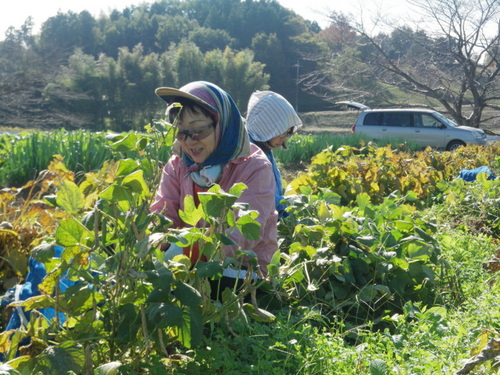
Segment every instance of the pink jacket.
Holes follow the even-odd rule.
[[[251,143],[249,156],[236,159],[231,161],[225,165],[219,184],[224,191],[228,192],[233,185],[240,182],[247,186],[238,201],[248,203],[251,209],[259,212],[258,220],[261,224],[261,236],[259,240],[252,240],[245,238],[237,229],[230,235],[231,239],[239,244],[241,250],[253,250],[257,255],[259,264],[263,273],[267,275],[267,266],[277,248],[277,223],[278,215],[275,209],[274,199],[275,181],[271,164],[265,154],[255,145]],[[194,183],[185,164],[179,156],[173,155],[163,169],[161,181],[154,202],[151,207],[151,211],[162,213],[173,221],[173,227],[178,228],[187,226],[179,217],[178,213],[179,209],[183,210],[184,196],[194,195]],[[236,246],[225,246],[224,251],[226,256],[233,256],[236,250]]]

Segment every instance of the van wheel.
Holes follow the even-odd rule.
[[[454,140],[447,145],[446,150],[447,151],[451,151],[455,150],[460,147],[466,145],[464,142],[456,140]]]

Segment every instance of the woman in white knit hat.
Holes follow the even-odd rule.
[[[284,199],[283,194],[283,189],[280,172],[278,168],[272,151],[277,148],[282,147],[287,150],[286,141],[295,133],[298,128],[302,126],[302,122],[292,106],[283,96],[271,91],[256,91],[250,97],[247,110],[246,125],[251,141],[261,148],[272,163],[276,183],[275,200],[276,209],[281,217],[285,217],[289,214],[285,211],[286,205],[279,203]]]

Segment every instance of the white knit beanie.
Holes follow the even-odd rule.
[[[256,91],[251,96],[248,103],[246,122],[247,130],[252,139],[256,141],[265,142],[273,138],[286,132],[289,128],[302,126],[302,122],[292,106],[283,96],[271,91]]]

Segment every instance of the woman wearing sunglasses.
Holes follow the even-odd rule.
[[[185,196],[192,195],[197,203],[198,193],[206,191],[214,184],[219,184],[226,193],[236,183],[243,183],[248,187],[237,201],[247,203],[251,209],[258,211],[259,215],[257,219],[261,225],[261,237],[257,240],[249,240],[236,230],[229,237],[239,245],[225,246],[223,250],[226,256],[232,256],[238,248],[242,250],[252,250],[256,253],[261,272],[267,275],[267,266],[277,248],[277,213],[274,207],[274,197],[275,183],[271,164],[263,152],[256,146],[251,144],[241,115],[232,98],[223,90],[210,82],[196,81],[177,89],[165,87],[158,88],[155,93],[167,103],[167,113],[169,120],[177,129],[176,140],[178,153],[174,153],[164,168],[154,202],[151,207],[151,211],[162,213],[173,221],[173,226],[179,228],[187,226],[179,217],[179,211],[184,209],[183,205]],[[172,246],[167,250],[166,257],[170,258],[181,252],[189,256],[193,263],[201,259],[196,248],[191,249],[187,248],[181,249]],[[230,278],[244,277],[244,273],[232,273],[231,269],[227,269],[224,275]]]
[[[286,205],[279,203],[284,199],[281,175],[276,163],[273,153],[274,149],[281,147],[286,150],[286,141],[295,133],[298,128],[302,126],[302,122],[290,103],[283,96],[271,91],[256,91],[250,97],[247,110],[246,125],[251,141],[261,148],[272,163],[276,186],[275,195],[275,205],[280,217],[286,217],[289,213],[285,211]]]

